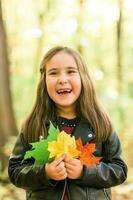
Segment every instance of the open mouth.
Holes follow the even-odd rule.
[[[72,92],[72,89],[61,89],[57,90],[57,93],[63,95],[64,94],[68,94]]]

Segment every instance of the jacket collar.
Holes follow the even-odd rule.
[[[96,137],[96,136],[90,124],[86,119],[82,118],[81,118],[80,122],[79,122],[74,131],[74,132],[73,136],[74,135],[76,139],[81,138],[83,145],[89,142],[92,142]],[[53,125],[56,127],[57,127],[57,120],[58,119],[54,118],[52,120]],[[48,124],[47,126],[49,127]]]
[[[74,134],[74,135],[76,139],[81,138],[83,143],[83,144],[87,144],[85,143],[90,142],[94,140],[96,136],[93,131],[88,121],[84,119],[81,119],[79,123],[75,129]]]

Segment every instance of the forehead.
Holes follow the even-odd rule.
[[[46,67],[47,66],[53,65],[51,66],[56,65],[62,65],[67,66],[72,65],[73,66],[77,66],[76,63],[74,56],[69,53],[62,51],[57,53],[46,63]]]

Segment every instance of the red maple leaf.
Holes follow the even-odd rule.
[[[99,164],[99,160],[100,161],[102,157],[96,157],[92,154],[96,151],[96,147],[94,143],[87,143],[87,144],[83,146],[82,141],[80,138],[77,140],[76,141],[77,150],[79,150],[81,152],[79,158],[82,164],[86,166],[87,167],[91,167],[95,164]]]

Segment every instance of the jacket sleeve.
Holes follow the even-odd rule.
[[[90,187],[103,188],[107,188],[118,185],[122,183],[126,180],[127,174],[127,167],[126,165],[120,156],[121,154],[121,147],[119,139],[116,133],[113,133],[111,137],[106,141],[106,144],[104,150],[107,154],[105,159],[104,154],[102,162],[94,167],[92,168],[88,168],[84,167],[83,176],[82,175],[81,179],[77,180],[77,184],[81,185],[85,185]]]
[[[23,161],[24,156],[26,151],[29,150],[28,147],[29,146],[25,143],[23,134],[21,133],[18,137],[18,138],[15,145],[9,160],[8,171],[9,177],[12,183],[18,187],[28,190],[34,190],[39,189],[43,187],[54,186],[56,185],[56,182],[48,179],[45,173],[44,166],[45,165],[35,166],[34,166],[32,158],[27,161]]]

